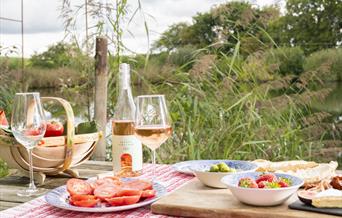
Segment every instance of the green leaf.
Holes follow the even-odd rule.
[[[98,126],[96,122],[95,121],[91,121],[89,122],[85,122],[78,124],[78,125],[75,129],[75,134],[80,134],[93,133],[98,131]]]
[[[279,181],[280,180],[286,183],[290,186],[292,185],[292,182],[289,178],[279,177]]]
[[[3,177],[7,176],[9,172],[7,163],[5,162],[1,159],[0,160],[0,178]]]

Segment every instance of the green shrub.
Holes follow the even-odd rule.
[[[153,61],[155,63],[160,65],[160,66],[164,65],[167,61],[168,57],[169,56],[167,52],[160,52],[162,53],[155,54],[151,54],[149,58],[149,61]]]
[[[190,46],[187,46],[179,48],[178,49],[170,54],[169,58],[169,62],[177,66],[181,66],[186,65],[190,68],[191,68],[190,64],[194,61],[195,57],[195,54],[196,50],[194,47]]]
[[[11,62],[12,58],[1,58],[0,61],[0,79],[1,83],[0,88],[0,109],[4,109],[8,119],[12,108],[12,103],[15,93],[19,91],[19,85],[20,85],[18,80],[20,77],[21,72],[18,70],[10,70],[11,66]]]
[[[321,75],[320,78],[324,80],[337,80],[341,81],[342,79],[342,48],[337,48],[339,49],[329,49],[318,51],[314,53],[313,53],[308,57],[306,58],[306,62],[304,65],[304,70],[307,71],[317,71],[318,68],[325,65],[329,65],[330,67],[330,71],[329,75]]]
[[[246,72],[247,76],[250,78],[254,78],[259,81],[265,81],[274,79],[275,75],[271,72],[269,72],[269,68],[265,63],[264,57],[263,59],[264,53],[262,52],[255,52],[247,57],[245,61],[243,62],[242,67],[244,72]]]
[[[26,82],[27,83],[29,88],[55,88],[63,86],[71,87],[72,86],[82,84],[82,82],[86,82],[87,78],[90,80],[94,78],[88,78],[83,77],[81,73],[75,70],[68,68],[47,69],[39,68],[31,68],[26,70],[25,74]]]
[[[57,44],[49,46],[48,50],[39,54],[37,53],[33,55],[32,56],[30,60],[30,66],[34,67],[43,68],[50,68],[69,67],[74,66],[75,59],[80,58],[81,54],[81,50],[74,44],[66,44],[62,42],[58,42]]]
[[[305,59],[305,56],[303,50],[299,47],[278,47],[280,48],[272,49],[266,51],[265,56],[265,62],[268,66],[270,72],[275,72],[280,74],[283,75],[293,74],[298,75],[302,73],[303,71],[303,67]]]

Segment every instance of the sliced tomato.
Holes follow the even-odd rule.
[[[110,185],[108,184],[104,184],[95,188],[94,193],[95,196],[103,200],[103,199],[107,198],[111,198],[117,195],[118,192],[122,190],[121,189],[119,186]]]
[[[124,190],[120,190],[117,194],[118,197],[127,196],[141,196],[142,192],[141,190],[127,189],[122,189]]]
[[[105,199],[110,205],[115,206],[129,205],[137,203],[140,199],[140,195],[136,195],[138,196],[127,196],[117,197],[109,198]]]
[[[105,199],[110,205],[115,206],[120,206],[124,204],[124,200],[123,197],[113,197],[111,198],[107,198]]]
[[[120,177],[114,176],[107,176],[102,179],[109,179],[113,181],[120,181]]]
[[[69,179],[67,182],[67,191],[68,191],[70,195],[87,195],[92,194],[92,190],[93,191],[90,185],[90,184],[85,181],[78,179],[72,178],[74,179]]]
[[[124,205],[129,205],[134,204],[138,202],[139,202],[140,198],[140,196],[124,196],[123,198],[122,196],[124,203]]]
[[[70,197],[70,201],[73,202],[87,200],[94,200],[97,198],[93,195],[73,195]]]
[[[142,192],[141,197],[143,198],[147,198],[154,197],[156,193],[156,191],[152,189],[153,190],[146,190]]]
[[[92,199],[87,200],[83,200],[72,202],[73,205],[81,207],[93,207],[100,201],[97,199]]]
[[[123,188],[128,189],[145,190],[149,190],[153,189],[152,184],[151,182],[143,180],[133,180],[125,182],[122,184]]]
[[[118,177],[106,177],[96,180],[96,185],[110,184],[117,185],[121,185],[122,183]]]

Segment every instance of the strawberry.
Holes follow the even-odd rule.
[[[261,182],[257,183],[258,184],[258,188],[265,188],[267,182],[265,181],[259,181]]]
[[[279,181],[278,182],[278,183],[281,188],[290,186],[285,182],[286,181],[281,180]]]
[[[277,180],[276,176],[273,174],[264,174],[260,175],[256,180],[256,183],[258,183],[262,181],[264,181],[273,182]]]
[[[247,177],[248,178],[241,178],[239,181],[238,187],[239,185],[239,187],[250,188],[258,188],[258,186],[256,182],[252,179]]]

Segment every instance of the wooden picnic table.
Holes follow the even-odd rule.
[[[0,211],[10,208],[31,200],[38,196],[28,197],[20,197],[16,195],[17,191],[26,187],[29,183],[29,179],[20,175],[20,173],[16,170],[10,170],[10,175],[6,177],[0,179]],[[81,178],[89,178],[105,172],[112,171],[112,162],[96,161],[88,161],[80,166],[73,168],[78,170]],[[40,188],[47,189],[45,193],[50,190],[65,184],[69,177],[52,176],[48,176],[45,181],[44,185],[40,186]]]
[[[16,195],[17,191],[26,187],[29,183],[29,179],[23,176],[15,170],[11,170],[11,175],[4,178],[0,179],[0,211],[14,207],[36,198],[38,196],[32,197],[19,197]],[[96,161],[88,161],[83,164],[79,166],[74,168],[78,170],[80,177],[85,179],[88,178],[93,177],[99,174],[106,173],[112,171],[112,162]],[[44,185],[39,187],[46,190],[46,192],[57,187],[64,185],[69,178],[70,177],[53,176],[55,177],[50,176],[46,178]],[[309,215],[313,217],[321,217],[322,215],[315,213],[311,213],[300,211],[293,211],[292,209],[291,213],[292,215],[287,217],[302,217],[302,215]],[[243,217],[247,217],[240,214],[246,215],[248,211],[249,212],[255,212],[253,207],[244,205],[241,212],[239,208],[239,214]],[[278,208],[274,208],[275,212],[280,213],[288,213],[287,205]],[[210,193],[219,192],[220,190],[211,189],[205,188],[209,190],[198,190],[201,192],[205,191],[206,192],[210,191]],[[165,172],[170,172],[170,166],[164,165],[162,166],[167,168]],[[188,178],[184,180],[180,180],[180,183],[184,184],[185,181],[190,181],[191,178]],[[197,182],[198,183],[197,179],[192,179],[189,185]],[[145,212],[151,213],[149,208]],[[334,217],[332,216],[324,215],[324,217]],[[338,171],[339,174],[342,174],[342,171]],[[175,189],[180,186],[179,183]],[[196,214],[194,211],[190,214]],[[266,212],[262,209],[263,214]],[[171,177],[175,175],[171,173]],[[174,180],[170,183],[174,184]],[[235,207],[238,203],[235,202]],[[232,217],[237,217],[233,214]],[[295,214],[297,216],[291,216]],[[161,212],[159,213],[166,214]],[[271,217],[275,214],[271,215]]]

